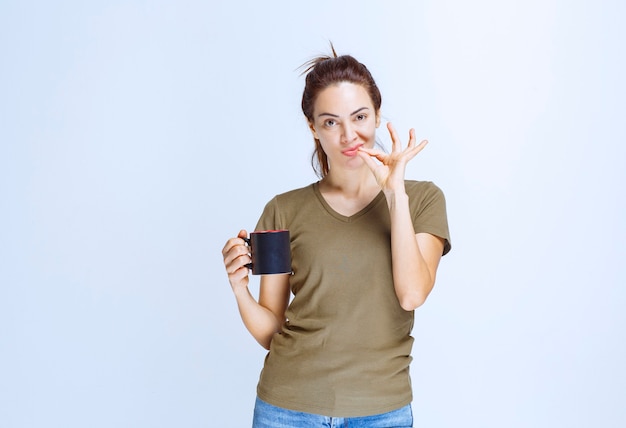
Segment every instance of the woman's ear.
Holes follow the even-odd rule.
[[[314,126],[313,123],[309,122],[308,121],[309,127],[313,135],[314,139],[320,140],[319,139],[319,138],[316,131]]]
[[[381,121],[380,112],[377,112],[376,115],[376,127],[377,129],[380,125]]]

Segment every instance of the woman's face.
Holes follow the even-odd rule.
[[[360,166],[363,162],[357,154],[359,147],[373,148],[375,141],[376,129],[379,125],[379,116],[366,89],[360,85],[347,82],[342,82],[335,85],[330,86],[320,92],[314,104],[313,121],[310,126],[315,138],[319,140],[331,166]]]

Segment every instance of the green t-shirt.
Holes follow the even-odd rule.
[[[279,195],[267,204],[255,230],[290,229],[293,274],[290,281],[293,298],[286,312],[287,320],[280,333],[274,335],[259,381],[257,392],[260,399],[276,406],[293,410],[339,417],[374,415],[394,410],[410,403],[412,395],[409,373],[410,356],[413,340],[411,336],[414,314],[401,308],[393,287],[391,264],[389,210],[382,192],[364,209],[349,217],[339,214],[328,205],[315,184]],[[450,250],[450,244],[444,195],[432,182],[407,181],[406,186],[415,232],[427,232],[445,239],[444,255]]]

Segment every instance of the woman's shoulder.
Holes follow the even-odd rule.
[[[410,205],[417,211],[422,211],[425,207],[432,206],[445,206],[445,196],[442,190],[432,181],[427,181],[405,180],[405,189],[410,201]]]
[[[315,190],[316,182],[303,187],[297,188],[276,194],[268,203],[268,205],[275,205],[283,207],[283,208],[291,206],[297,207],[302,205],[315,198]]]
[[[295,198],[311,194],[315,190],[313,190],[317,183],[312,183],[305,186],[293,189],[280,193],[275,196],[278,198]]]
[[[414,194],[443,194],[442,190],[434,183],[435,182],[430,181],[405,180],[405,186],[406,190],[409,195]]]
[[[271,229],[282,228],[290,228],[293,220],[300,213],[310,211],[311,202],[316,199],[315,195],[314,184],[280,193],[276,195],[266,204],[257,228]]]

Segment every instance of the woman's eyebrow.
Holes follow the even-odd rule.
[[[322,113],[318,114],[318,117],[327,116],[329,116],[335,118],[339,118],[339,115],[334,114],[330,113]],[[365,106],[356,110],[350,114],[350,116],[354,115],[364,110],[366,110],[369,108]]]
[[[358,109],[352,113],[351,112],[351,116],[356,114],[364,110],[366,110],[369,108],[367,107],[362,107]]]

